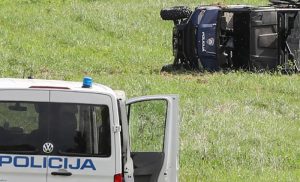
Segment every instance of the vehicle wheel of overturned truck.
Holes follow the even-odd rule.
[[[192,12],[188,7],[184,6],[174,6],[176,7],[165,8],[161,10],[160,14],[162,19],[165,20],[176,20],[188,18],[192,13]]]

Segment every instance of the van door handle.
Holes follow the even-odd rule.
[[[58,176],[56,175],[65,176],[70,176],[73,174],[71,172],[65,171],[59,171],[55,172],[51,172],[51,175]]]

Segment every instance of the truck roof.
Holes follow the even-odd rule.
[[[99,84],[93,83],[92,87],[90,88],[82,88],[82,82],[76,82],[57,80],[53,80],[33,79],[25,79],[5,78],[0,78],[0,89],[35,89],[40,88],[38,89],[52,90],[59,89],[57,90],[64,89],[72,91],[79,91],[90,92],[107,94],[116,95],[116,93],[110,88],[106,86]]]

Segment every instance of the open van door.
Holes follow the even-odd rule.
[[[159,95],[155,96],[146,96],[130,99],[126,102],[128,110],[128,115],[131,157],[133,162],[134,178],[134,182],[174,182],[178,181],[178,174],[179,166],[178,162],[179,152],[179,98],[175,95]]]

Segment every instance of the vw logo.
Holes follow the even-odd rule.
[[[43,146],[43,152],[47,153],[51,153],[53,151],[54,147],[52,143],[45,143]]]

